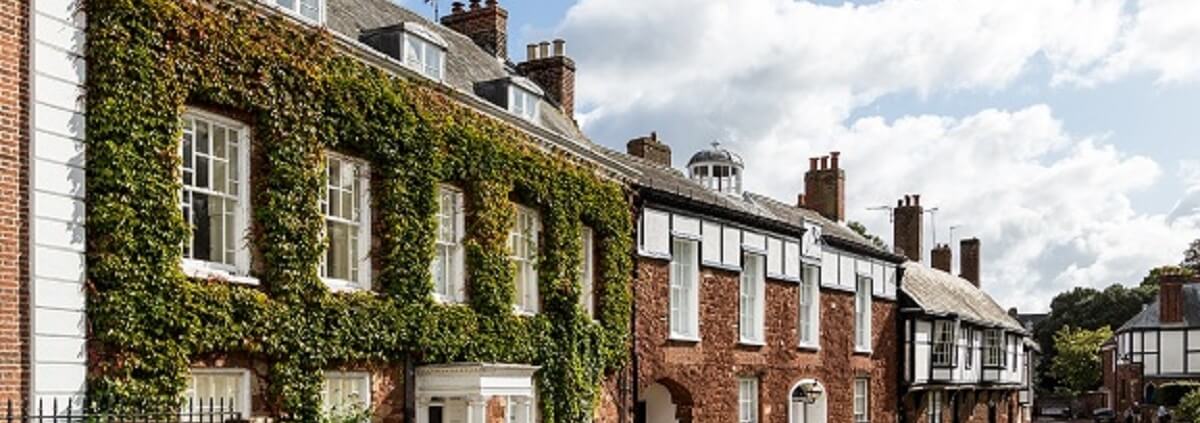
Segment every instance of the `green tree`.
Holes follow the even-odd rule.
[[[1189,269],[1195,272],[1200,272],[1200,239],[1198,239],[1193,241],[1185,251],[1183,260],[1181,266]]]
[[[862,223],[855,221],[848,221],[847,226],[852,230],[869,241],[877,247],[884,250],[889,250],[888,246],[880,237],[870,233]]]
[[[1183,398],[1176,410],[1176,414],[1174,417],[1176,421],[1185,422],[1195,422],[1200,421],[1200,389],[1195,389],[1183,397]]]
[[[1057,354],[1052,360],[1051,371],[1066,389],[1075,395],[1094,388],[1099,385],[1101,378],[1101,360],[1097,352],[1102,344],[1113,336],[1112,330],[1107,326],[1094,330],[1065,326],[1055,334],[1054,338]]]

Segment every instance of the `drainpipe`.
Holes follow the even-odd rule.
[[[900,423],[907,423],[907,411],[905,407],[905,399],[908,394],[908,387],[906,384],[906,378],[905,363],[908,363],[906,353],[908,347],[908,343],[905,338],[905,319],[903,313],[901,313],[902,305],[902,291],[901,287],[903,278],[903,267],[897,264],[896,277],[896,301],[897,305],[896,318],[897,322],[896,326],[897,346],[897,362],[900,367],[897,371],[897,402],[896,406],[898,417],[897,421]]]

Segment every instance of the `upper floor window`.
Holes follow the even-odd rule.
[[[865,423],[869,422],[869,379],[863,378],[856,378],[854,384],[853,411],[854,423]]]
[[[188,223],[189,235],[183,246],[184,270],[192,276],[199,277],[222,276],[246,276],[249,272],[249,252],[242,238],[249,223],[248,164],[248,130],[245,125],[214,115],[197,111],[189,111],[184,115],[180,153],[182,160],[182,180],[181,207],[184,220]]]
[[[858,352],[869,352],[871,349],[871,334],[872,282],[871,278],[860,274],[857,278],[855,309],[855,350]]]
[[[322,389],[321,396],[323,407],[327,415],[334,416],[349,416],[368,409],[370,404],[370,378],[367,373],[349,372],[326,372],[324,385]]]
[[[819,336],[818,324],[819,318],[819,304],[818,300],[819,290],[818,286],[820,267],[813,265],[804,265],[802,278],[799,291],[799,329],[800,345],[814,347],[818,345],[817,337]]]
[[[534,209],[515,204],[516,212],[514,223],[510,229],[509,238],[510,258],[515,267],[514,278],[514,283],[516,290],[516,301],[515,308],[518,312],[531,314],[538,312],[538,282],[537,263],[539,248],[539,240],[541,228],[540,217]]]
[[[324,23],[324,9],[325,7],[324,0],[274,0],[274,3],[279,7],[287,11],[299,16],[317,23]]]
[[[698,246],[697,241],[675,238],[672,243],[670,268],[669,319],[671,338],[695,340],[699,338],[698,327],[698,291],[699,287]]]
[[[1005,354],[1003,350],[1002,337],[1003,335],[1001,330],[993,329],[984,331],[983,359],[984,361],[983,365],[987,367],[1004,367]]]
[[[184,412],[190,414],[205,414],[209,413],[224,414],[221,418],[229,418],[239,415],[243,418],[249,417],[250,408],[250,382],[249,373],[246,369],[230,368],[203,368],[201,369],[192,369],[187,390],[184,395],[186,402],[183,406]]]
[[[334,153],[328,153],[326,163],[327,181],[321,205],[325,217],[326,253],[321,263],[321,275],[330,286],[336,289],[370,289],[370,265],[369,254],[370,246],[369,169],[365,162]]]
[[[739,423],[758,423],[758,380],[753,378],[742,378],[739,380],[738,403],[738,409]]]
[[[740,340],[742,343],[757,344],[763,343],[764,326],[763,322],[765,285],[764,281],[765,273],[764,258],[761,254],[743,254],[743,270],[741,276],[740,290],[739,315]]]
[[[444,41],[441,41],[440,37],[421,26],[411,23],[405,23],[403,50],[404,63],[411,69],[436,81],[441,81],[444,75],[446,50]]]
[[[434,295],[437,300],[445,302],[461,302],[465,300],[465,291],[464,252],[462,242],[465,231],[463,196],[462,192],[451,186],[442,185],[438,189],[436,220],[437,224],[436,251],[431,267],[434,283]]]
[[[509,88],[509,103],[508,108],[510,112],[531,121],[536,119],[538,115],[538,96],[526,89],[512,83]]]
[[[937,366],[946,367],[953,366],[955,341],[955,322],[948,320],[935,320],[933,323],[933,340],[931,362],[933,366]]]
[[[594,233],[590,227],[583,227],[581,233],[581,241],[579,278],[580,290],[580,304],[583,309],[589,318],[595,318],[595,288],[594,284],[595,270],[595,256]]]

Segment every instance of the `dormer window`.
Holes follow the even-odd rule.
[[[445,43],[440,37],[421,26],[406,22],[404,29],[403,55],[405,64],[415,71],[440,82],[443,78],[445,62]]]
[[[275,5],[293,14],[316,23],[324,23],[324,14],[325,4],[324,0],[273,0]]]
[[[508,108],[510,112],[527,120],[531,121],[536,119],[538,112],[538,97],[531,92],[515,84],[510,85],[509,103]]]

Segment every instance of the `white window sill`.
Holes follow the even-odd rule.
[[[738,344],[744,346],[761,347],[766,345],[763,341],[744,339],[740,339]]]
[[[693,343],[698,343],[702,340],[698,336],[686,335],[673,333],[668,336],[668,340],[675,341]]]
[[[798,349],[803,350],[815,352],[820,351],[821,347],[819,345],[811,343],[802,343],[798,345]]]
[[[518,306],[514,305],[513,308],[513,313],[516,315],[530,317],[535,316],[539,313],[535,310],[529,310],[523,309]]]
[[[870,355],[874,352],[870,349],[863,348],[857,346],[853,349],[855,354]]]
[[[353,292],[369,290],[368,288],[364,288],[360,284],[346,280],[329,278],[322,278],[323,282],[330,291],[335,292]]]
[[[233,283],[249,285],[259,285],[259,279],[249,276],[236,275],[227,270],[209,267],[206,262],[185,259],[182,264],[182,270],[185,275],[191,278],[204,279],[215,279]]]
[[[435,293],[433,293],[432,296],[435,302],[439,304],[448,305],[461,305],[465,303],[465,300],[456,299],[449,296]]]

